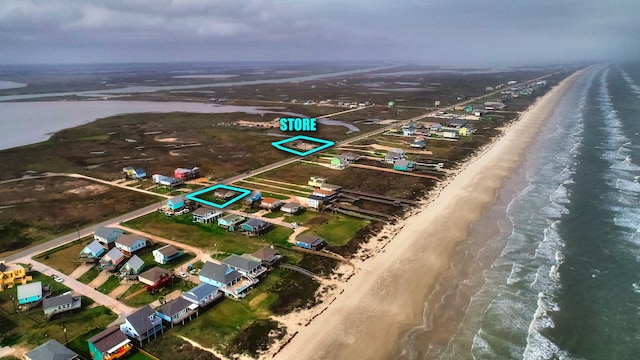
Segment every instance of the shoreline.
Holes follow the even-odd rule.
[[[318,358],[391,358],[400,354],[401,336],[422,323],[425,302],[433,292],[440,277],[451,265],[458,246],[468,237],[471,225],[478,221],[496,200],[497,194],[521,162],[558,102],[584,70],[580,70],[570,75],[533,104],[506,128],[504,132],[460,167],[451,178],[430,192],[423,206],[409,212],[398,224],[385,226],[379,235],[368,242],[360,252],[375,254],[364,261],[357,260],[354,271],[347,280],[333,284],[341,288],[327,298],[332,299],[318,311],[314,308],[282,320],[293,334],[266,353],[282,359],[297,358],[313,359]],[[390,235],[381,247],[379,239]],[[304,325],[299,321],[305,317],[310,319]]]

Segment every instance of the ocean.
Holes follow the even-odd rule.
[[[454,261],[461,264],[473,261],[474,265],[452,265],[452,274],[442,276],[438,288],[450,287],[456,290],[427,299],[423,324],[409,331],[402,340],[402,359],[640,359],[640,206],[640,64],[599,65],[587,71],[573,84],[544,126],[521,166],[503,188],[495,205],[472,230],[470,239],[457,250],[460,254]],[[462,302],[460,319],[446,324],[455,334],[446,343],[433,342],[438,330],[437,307],[446,308],[447,301]],[[482,228],[493,227],[490,233]],[[439,304],[430,308],[429,302]]]

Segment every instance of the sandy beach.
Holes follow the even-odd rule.
[[[421,324],[425,302],[441,274],[448,269],[459,244],[467,238],[470,225],[479,220],[484,212],[494,203],[497,193],[520,161],[558,102],[582,72],[578,72],[567,78],[541,98],[505,130],[504,135],[485,148],[470,161],[453,177],[430,195],[429,202],[401,223],[385,230],[393,236],[384,249],[363,262],[356,263],[355,274],[346,282],[340,283],[340,293],[335,300],[306,326],[294,326],[296,334],[290,342],[276,354],[276,359],[381,359],[394,358],[399,352],[400,338],[410,328]]]

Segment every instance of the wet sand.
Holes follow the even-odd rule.
[[[502,136],[477,155],[451,180],[431,196],[432,200],[417,213],[406,220],[402,228],[382,252],[360,264],[355,274],[344,286],[344,291],[323,313],[302,329],[284,349],[278,353],[276,359],[381,359],[396,358],[400,352],[401,337],[410,329],[423,323],[423,313],[426,301],[433,292],[438,279],[451,267],[459,245],[468,238],[470,226],[481,218],[483,214],[496,201],[496,195],[517,166],[556,105],[579,74],[569,76],[525,112],[520,118],[507,128]],[[460,314],[438,314],[442,320],[450,316],[460,318]],[[444,333],[452,333],[455,329],[442,329]]]

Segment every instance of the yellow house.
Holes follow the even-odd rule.
[[[315,176],[311,176],[309,182],[308,180],[308,185],[314,187],[319,187],[323,184],[327,182],[327,179],[320,177]]]
[[[460,137],[461,136],[467,136],[468,132],[467,133],[467,129],[466,127],[462,127],[458,129]]]
[[[24,268],[20,265],[5,265],[4,263],[0,263],[0,291],[2,291],[6,288],[11,288],[17,284],[23,285],[32,280],[32,276],[27,276]]]

